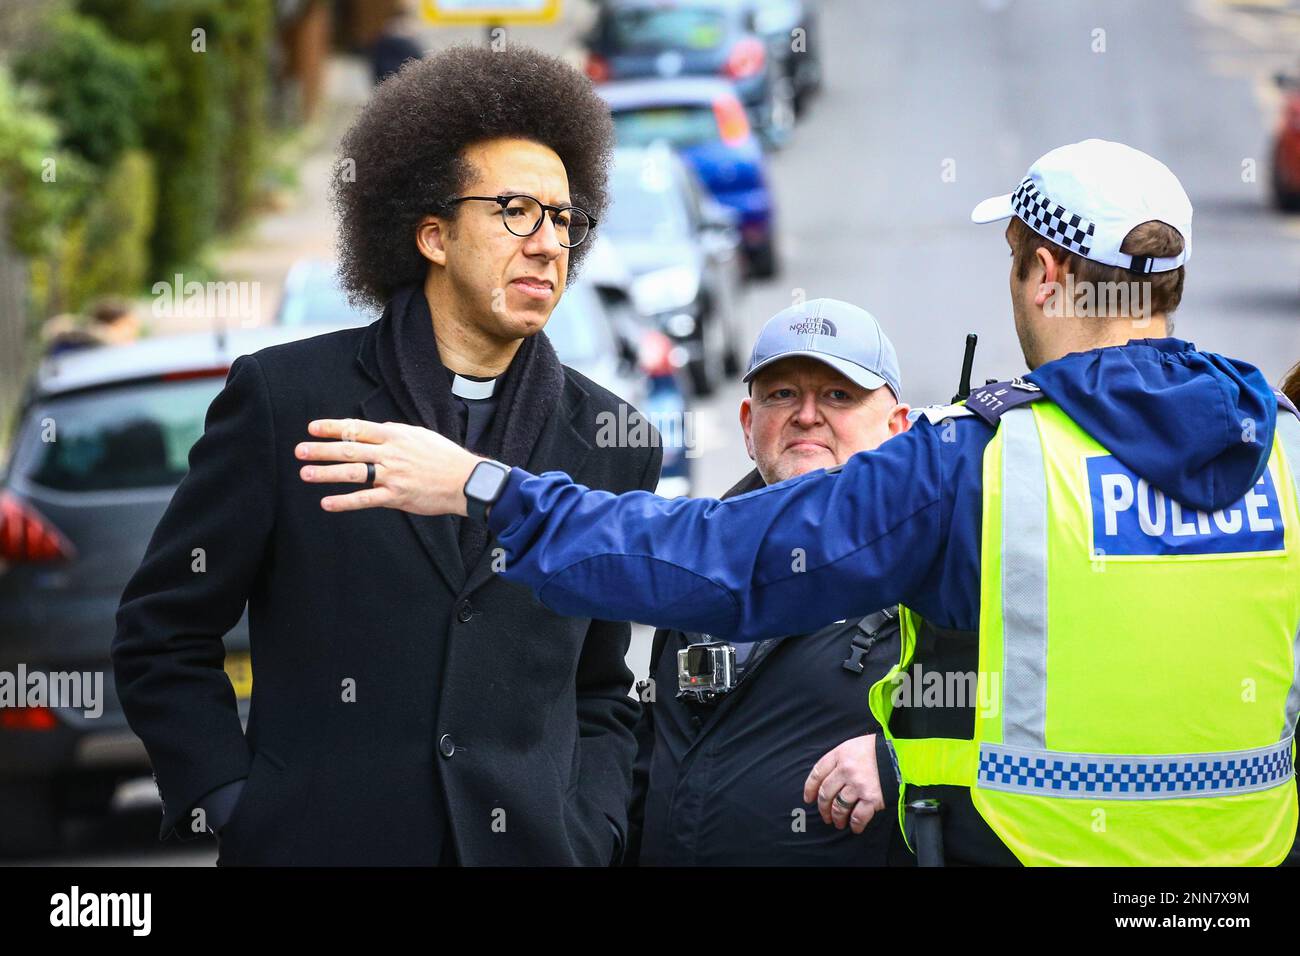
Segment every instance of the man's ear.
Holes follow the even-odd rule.
[[[752,398],[748,396],[742,399],[739,410],[739,417],[747,453],[751,460],[756,460],[751,434],[752,422]]]
[[[421,255],[432,263],[442,266],[446,266],[447,256],[445,242],[448,230],[448,222],[440,217],[428,216],[421,220],[416,229],[416,243]]]
[[[905,403],[898,403],[891,412],[887,425],[891,436],[900,434],[909,430],[912,424],[908,417],[910,406]]]
[[[1038,276],[1038,285],[1035,297],[1035,304],[1041,308],[1053,293],[1061,272],[1060,266],[1047,248],[1040,246],[1035,251],[1035,265]]]

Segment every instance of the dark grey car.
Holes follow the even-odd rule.
[[[118,601],[174,491],[188,467],[188,450],[202,433],[206,411],[236,357],[275,344],[335,330],[335,325],[232,330],[221,340],[210,334],[161,337],[131,345],[77,350],[46,361],[27,388],[0,494],[0,854],[45,852],[58,846],[62,819],[75,812],[104,813],[123,785],[150,776],[145,749],[127,726],[115,693],[109,656]],[[98,681],[103,692],[93,706],[66,706],[69,697],[41,702],[34,673],[78,678],[93,696]],[[227,664],[245,718],[250,681],[246,619],[226,636]]]

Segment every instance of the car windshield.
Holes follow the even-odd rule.
[[[663,141],[678,149],[719,141],[720,135],[717,118],[711,106],[659,107],[620,111],[613,114],[617,144],[628,147],[644,147],[658,141]]]
[[[561,362],[568,365],[585,365],[596,361],[612,349],[611,333],[599,297],[594,288],[583,284],[567,288],[552,313],[545,327],[545,332]]]
[[[723,11],[709,8],[634,7],[614,11],[610,16],[608,35],[614,48],[622,50],[648,52],[671,50],[699,51],[714,49],[722,44],[725,32],[726,18]]]
[[[613,238],[646,242],[681,241],[689,231],[689,222],[682,195],[667,163],[648,161],[617,164],[610,181],[612,200],[602,229]]]
[[[33,408],[14,465],[29,481],[53,490],[69,492],[89,492],[177,485],[187,471],[189,450],[203,432],[206,409],[224,384],[222,376],[109,388],[54,399]]]

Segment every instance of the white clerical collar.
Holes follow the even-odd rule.
[[[451,390],[454,395],[467,399],[484,399],[493,396],[497,379],[493,378],[484,381],[480,381],[454,374]]]

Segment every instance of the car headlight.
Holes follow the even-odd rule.
[[[692,304],[698,296],[700,283],[699,271],[689,266],[674,266],[649,272],[635,278],[630,285],[631,298],[636,309],[644,315],[653,315],[664,312],[681,309]]]

